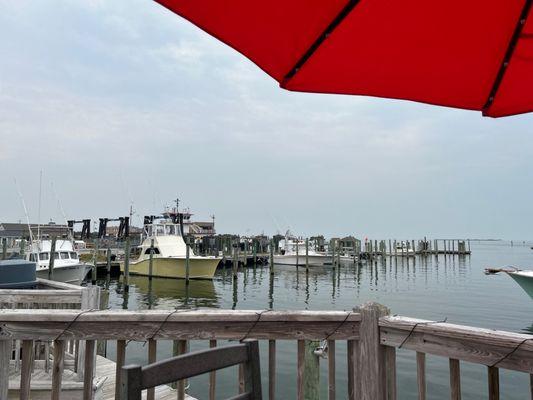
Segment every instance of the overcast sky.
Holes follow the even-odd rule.
[[[293,93],[286,91],[244,57],[150,0],[0,0],[0,222],[25,220],[15,179],[27,204],[32,222],[38,220],[39,174],[43,170],[42,218],[62,222],[58,199],[69,219],[126,216],[131,202],[137,215],[158,213],[177,196],[202,220],[214,213],[219,232],[250,233],[272,233],[290,228],[297,234],[355,235],[379,238],[462,237],[533,238],[533,117],[529,115],[493,120],[472,112],[398,101],[360,97]]]

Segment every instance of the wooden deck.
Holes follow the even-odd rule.
[[[96,400],[115,400],[115,379],[116,363],[108,359],[101,356],[97,356],[96,363],[96,369],[95,378],[98,380],[105,379],[101,390],[94,399]],[[159,400],[173,400],[177,399],[177,391],[166,385],[162,385],[155,389],[155,398]],[[195,400],[193,397],[186,395],[184,400]],[[143,394],[143,399],[146,399],[146,390]]]
[[[115,379],[116,363],[108,359],[101,356],[97,356],[96,361],[96,370],[94,384],[98,389],[95,394],[94,400],[115,400]],[[52,376],[52,371],[51,367],[47,372],[42,366],[37,366],[31,376],[31,387],[32,399],[50,399]],[[78,381],[76,373],[68,366],[73,367],[73,361],[67,357],[65,370],[63,372],[62,394],[61,399],[67,400],[82,399],[83,382]],[[9,399],[18,399],[20,386],[20,372],[15,372],[13,367],[10,375],[9,390]],[[177,391],[166,385],[155,388],[155,398],[159,400],[173,400],[177,399]],[[194,398],[186,395],[184,400],[195,400]],[[143,395],[143,399],[146,399],[146,391]]]

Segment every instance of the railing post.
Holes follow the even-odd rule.
[[[269,382],[269,392],[268,390],[269,395],[268,400],[275,400],[276,380],[276,340],[269,340],[269,355],[268,362],[269,366],[268,370]]]
[[[31,375],[33,362],[34,348],[33,346],[34,344],[33,340],[22,340],[22,364],[21,368],[20,391],[20,400],[30,400],[31,380]]]
[[[12,340],[6,340],[2,339],[0,342],[0,399],[8,399],[9,374],[9,367],[13,349],[12,346]]]
[[[100,291],[99,287],[95,286],[90,286],[81,289],[81,311],[93,309],[94,310],[99,309],[100,305]],[[86,348],[85,341],[80,341],[78,346],[77,369],[76,369],[79,381],[84,381],[85,372],[84,370],[85,366]],[[96,356],[96,352],[92,356],[94,359]]]
[[[361,314],[359,357],[359,371],[361,378],[361,384],[360,399],[365,400],[384,400],[386,397],[386,375],[385,361],[386,348],[380,344],[379,318],[389,314],[389,309],[379,304],[370,302],[363,305],[359,310]]]

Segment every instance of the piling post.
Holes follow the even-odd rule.
[[[151,240],[149,256],[149,280],[152,280],[153,276],[153,262],[154,244],[154,239],[152,238]]]
[[[2,258],[4,261],[7,257],[7,238],[3,238],[2,241]]]
[[[394,256],[397,257],[397,243],[395,239],[394,242]]]
[[[341,243],[340,241],[336,241],[337,249],[337,267],[341,268],[340,267],[340,263],[341,249]]]
[[[20,254],[21,258],[24,258],[25,254],[25,240],[26,239],[22,238],[20,244]]]
[[[305,263],[306,271],[308,271],[309,265],[309,240],[310,239],[306,238],[305,243]]]
[[[297,237],[296,242],[296,268],[300,267],[299,266],[299,240]]]
[[[470,247],[470,239],[467,239],[468,251],[469,254],[471,252]]]
[[[111,250],[109,242],[108,244],[106,254],[106,273],[109,277],[111,270],[111,261],[112,255]]]
[[[332,268],[335,269],[336,258],[335,257],[335,240],[331,239],[330,241],[330,245],[332,253]]]
[[[92,278],[91,276],[92,284],[95,285],[96,284],[97,276],[97,265],[98,261],[99,243],[99,238],[96,238],[95,240],[94,255],[92,273]]]
[[[125,242],[124,255],[124,290],[125,292],[129,292],[129,269],[130,247],[130,239],[131,238],[127,237]]]
[[[274,242],[272,238],[270,241],[269,251],[270,249],[270,274],[273,275],[274,275]]]
[[[191,238],[187,237],[186,244],[186,258],[185,273],[186,285],[189,285],[190,275],[190,239]]]
[[[304,361],[304,369],[303,373],[304,395],[305,400],[319,400],[320,389],[319,382],[320,373],[319,358],[314,352],[320,347],[320,341],[313,341],[305,340]]]
[[[51,245],[49,261],[48,274],[48,280],[53,280],[53,271],[55,259],[56,239],[56,235],[52,237]]]
[[[387,383],[386,381],[387,373],[385,366],[386,347],[380,344],[379,318],[389,314],[389,309],[384,306],[377,303],[370,302],[365,304],[358,310],[361,314],[360,336],[359,345],[359,367],[361,389],[359,392],[362,400],[385,400]]]
[[[252,242],[253,248],[253,259],[254,267],[257,263],[257,242],[255,241]]]
[[[238,262],[237,245],[235,242],[233,245],[233,258],[232,267],[233,279],[237,279]]]
[[[415,254],[416,252],[415,242],[413,239],[411,242],[412,246],[412,249]]]

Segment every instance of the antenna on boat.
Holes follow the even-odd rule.
[[[14,178],[14,182],[20,199],[23,207],[29,232],[31,244],[32,248],[33,246],[33,236],[30,223],[26,205],[23,197],[17,182],[16,178]]]
[[[38,211],[38,217],[37,236],[37,240],[40,240],[40,228],[41,214],[41,210],[42,190],[42,180],[43,172],[41,168],[40,172],[39,187],[39,192]]]

